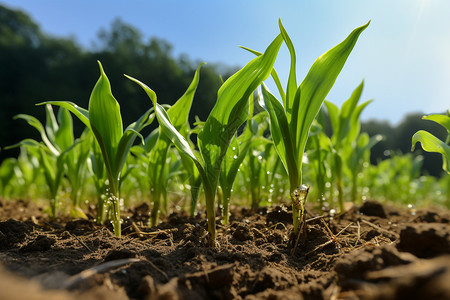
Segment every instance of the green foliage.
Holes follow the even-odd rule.
[[[167,135],[178,149],[194,161],[202,179],[205,195],[208,221],[209,241],[211,247],[215,247],[216,239],[215,208],[215,197],[221,165],[229,145],[238,128],[247,118],[249,110],[249,97],[257,87],[269,76],[282,41],[279,35],[269,46],[264,54],[252,60],[243,68],[228,79],[219,89],[216,103],[204,125],[199,131],[197,140],[200,153],[195,154],[184,137],[174,126],[166,110],[156,102],[156,94],[147,86],[138,80],[130,78],[141,86],[153,102],[157,118],[163,134]]]
[[[72,120],[70,115],[66,109],[61,108],[58,113],[58,118],[57,120],[50,105],[46,105],[46,123],[45,128],[39,120],[32,116],[24,114],[18,114],[15,118],[24,120],[39,132],[42,140],[42,144],[32,139],[26,139],[7,148],[10,148],[22,146],[27,148],[31,151],[37,151],[39,158],[39,164],[43,171],[44,175],[50,194],[50,200],[51,216],[56,218],[58,205],[58,192],[61,185],[62,178],[66,171],[66,163],[69,167],[69,172],[72,176],[70,165],[75,158],[72,153],[73,149],[80,141],[74,141],[72,127]],[[74,209],[81,213],[77,216],[86,217],[77,207],[74,202]],[[76,188],[74,185],[72,188]]]
[[[342,42],[318,58],[310,69],[302,83],[297,88],[296,77],[296,57],[294,47],[280,20],[279,25],[281,33],[291,55],[291,64],[288,81],[285,93],[279,92],[286,97],[280,101],[263,86],[262,91],[262,101],[261,105],[269,113],[271,134],[276,148],[289,176],[291,197],[293,204],[293,210],[294,232],[298,231],[304,215],[303,207],[305,203],[299,203],[292,194],[302,185],[302,162],[307,141],[312,123],[319,111],[321,106],[354,46],[359,36],[369,23],[356,29]],[[278,82],[276,87],[282,86]],[[277,83],[277,75],[274,79]]]
[[[97,199],[97,223],[102,224],[107,217],[111,219],[117,236],[121,235],[120,208],[136,199],[153,201],[149,224],[157,225],[159,214],[188,207],[192,216],[196,214],[201,186],[204,190],[210,246],[216,247],[216,208],[222,208],[222,223],[228,224],[230,216],[229,207],[231,199],[236,203],[251,199],[246,203],[255,211],[259,206],[274,202],[282,202],[289,192],[293,209],[294,231],[298,233],[304,221],[304,207],[310,187],[302,182],[314,182],[311,190],[321,207],[326,207],[327,194],[331,203],[337,189],[341,211],[346,193],[352,201],[369,197],[397,201],[409,204],[429,203],[430,198],[441,204],[450,205],[449,176],[445,176],[438,182],[433,176],[421,175],[422,157],[396,153],[376,166],[370,165],[371,149],[381,140],[380,136],[360,133],[360,114],[370,101],[358,105],[363,87],[362,82],[340,108],[325,99],[358,39],[368,24],[355,29],[344,41],[318,58],[299,86],[296,77],[296,53],[290,38],[280,21],[280,33],[263,53],[245,48],[258,56],[224,82],[217,78],[216,86],[214,69],[201,65],[194,69],[188,61],[176,61],[170,57],[171,45],[155,39],[146,44],[136,29],[116,19],[111,32],[102,30],[99,56],[111,64],[112,69],[120,68],[152,82],[152,89],[137,79],[126,76],[143,89],[152,102],[152,108],[145,102],[146,112],[124,130],[123,121],[134,118],[133,111],[141,113],[143,106],[138,105],[138,90],[114,73],[109,79],[99,62],[100,76],[92,91],[87,110],[69,101],[45,101],[45,124],[41,123],[39,116],[21,114],[17,116],[36,129],[36,138],[28,138],[13,146],[20,147],[20,157],[6,159],[0,166],[0,196],[40,198],[40,185],[47,185],[50,195],[52,216],[56,216],[62,193],[70,191],[72,217],[85,217],[81,201],[84,196]],[[70,45],[45,38],[31,22],[14,13],[5,14],[0,5],[0,19],[10,20],[8,26],[0,25],[0,32],[12,37],[12,46],[34,49],[50,49],[49,53],[69,54]],[[445,142],[425,131],[418,131],[413,137],[413,148],[418,141],[424,150],[439,152],[444,159],[443,169],[449,171],[450,116],[433,115],[424,118],[446,128],[448,136]],[[283,41],[287,47],[291,60],[287,85],[284,90],[273,66]],[[215,98],[202,100],[208,93],[201,92],[206,82],[217,94],[217,101],[204,122],[197,116],[192,129],[188,118],[195,106],[210,109],[205,103],[213,104]],[[111,83],[126,82],[120,96],[128,95],[127,114],[121,115],[119,104],[111,92]],[[157,90],[159,99],[176,99],[174,94],[160,89],[160,84],[184,93],[177,101],[161,105],[155,95]],[[263,83],[271,75],[281,97],[276,98]],[[58,66],[61,77],[72,82],[71,71],[62,68],[57,56],[51,63]],[[149,131],[145,139],[140,134],[157,116],[159,127]],[[72,113],[86,126],[79,136],[72,120]],[[262,111],[254,113],[253,97],[257,88]],[[14,28],[13,19],[20,20],[16,28],[29,28],[28,34]],[[9,49],[6,41],[0,37],[0,50]],[[54,114],[51,104],[59,106],[58,115]],[[131,63],[136,60],[142,65],[138,68]],[[198,104],[192,107],[194,95]],[[87,78],[89,73],[78,69]],[[327,110],[320,110],[324,101]],[[159,79],[161,72],[169,74]],[[191,140],[197,135],[197,145]],[[216,207],[216,193],[220,201]]]
[[[430,120],[435,122],[441,125],[446,129],[448,134],[446,142],[442,141],[427,131],[421,130],[415,133],[412,138],[412,144],[411,151],[414,151],[416,143],[419,142],[424,150],[430,152],[434,152],[442,154],[442,159],[443,161],[442,166],[443,170],[450,174],[450,118],[450,114],[447,110],[447,116],[443,115],[434,115],[424,116],[423,119]]]
[[[250,112],[248,115],[249,118],[242,134],[237,137],[237,133],[233,136],[231,140],[222,163],[219,181],[222,192],[222,223],[226,226],[229,222],[229,207],[233,185],[240,167],[250,147],[252,135],[253,98],[253,93],[250,96]]]
[[[349,99],[345,101],[340,109],[335,105],[329,101],[325,101],[333,132],[330,142],[334,169],[333,175],[335,179],[338,191],[338,202],[341,212],[344,211],[344,187],[343,176],[345,171],[350,174],[352,186],[351,201],[356,202],[356,180],[362,166],[365,152],[370,150],[376,143],[379,138],[373,138],[369,146],[368,136],[364,136],[358,139],[360,131],[360,124],[359,117],[363,110],[371,101],[370,100],[358,105],[363,88],[364,82],[360,82],[362,83],[354,90]]]
[[[168,136],[162,133],[162,128],[160,127],[156,143],[149,152],[148,174],[152,193],[153,208],[152,208],[150,224],[155,227],[157,224],[160,207],[160,198],[163,192],[166,188],[167,179],[164,175],[168,176],[164,171],[166,165],[167,155],[171,142]],[[189,87],[180,99],[167,110],[167,114],[176,130],[187,134],[189,127],[188,118],[192,103],[199,81],[199,73],[200,69],[203,64],[200,64]]]
[[[153,121],[153,117],[149,115],[153,109],[147,111],[135,122],[131,124],[123,131],[123,126],[120,111],[120,106],[112,94],[111,90],[111,86],[100,62],[98,62],[100,69],[100,77],[93,89],[89,103],[89,110],[84,109],[71,102],[53,101],[44,102],[40,104],[50,104],[60,106],[67,109],[80,119],[93,133],[100,148],[108,180],[109,194],[108,199],[111,203],[112,216],[113,220],[115,235],[121,237],[121,226],[119,200],[120,202],[119,190],[120,174],[123,168],[130,150],[137,136],[142,137],[139,132]]]

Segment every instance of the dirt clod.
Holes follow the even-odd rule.
[[[438,255],[450,253],[450,227],[448,224],[430,223],[431,224],[423,223],[421,224],[413,224],[405,226],[400,232],[400,241],[398,247],[400,250],[410,252],[419,257],[424,258],[430,258]]]
[[[365,201],[359,210],[362,214],[369,216],[376,216],[382,218],[386,218],[386,214],[384,208],[380,203],[373,201]]]

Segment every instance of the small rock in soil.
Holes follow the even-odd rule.
[[[359,210],[362,214],[369,216],[376,216],[382,218],[386,218],[386,214],[384,209],[382,205],[378,202],[374,201],[366,201],[361,207]]]
[[[421,223],[409,225],[402,229],[400,233],[400,241],[398,245],[398,250],[409,252],[421,258],[429,258],[444,254],[450,253],[450,229],[448,225],[436,223]]]
[[[36,239],[25,245],[18,250],[21,252],[27,252],[42,251],[46,251],[50,250],[52,245],[56,242],[55,239],[48,237],[44,235],[39,235]]]

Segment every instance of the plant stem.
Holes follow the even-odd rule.
[[[342,178],[341,174],[338,174],[337,178],[337,182],[338,198],[338,203],[340,211],[341,212],[345,211],[344,210],[344,196],[343,187]]]
[[[216,217],[215,210],[215,188],[213,188],[208,184],[205,181],[204,185],[205,195],[205,200],[207,212],[208,229],[209,235],[209,245],[212,249],[216,247],[216,225],[215,221]]]
[[[231,195],[231,190],[227,188],[223,188],[222,191],[222,206],[223,204],[222,211],[222,217],[223,215],[222,224],[224,225],[228,225],[229,223],[229,218],[230,214],[229,210],[229,206]]]
[[[115,180],[115,182],[112,177],[108,175],[110,183],[111,195],[108,197],[111,203],[112,213],[112,219],[114,230],[115,236],[120,238],[121,236],[121,230],[120,209],[120,202],[119,193],[117,188],[119,185],[119,180]]]
[[[57,211],[57,202],[56,195],[52,197],[51,197],[50,201],[51,217],[53,219],[57,218],[56,217]]]
[[[191,199],[190,210],[190,214],[193,218],[195,215],[197,206],[200,190],[200,186],[196,184],[192,185],[191,183]],[[200,178],[197,180],[201,180]]]
[[[303,213],[298,205],[296,205],[296,199],[294,194],[296,190],[301,184],[302,178],[302,174],[300,170],[299,174],[293,174],[289,176],[290,180],[290,195],[292,203],[293,222],[294,230],[294,234],[298,233],[299,227],[300,229],[301,220],[300,220],[303,214]]]
[[[101,193],[98,194],[97,205],[97,224],[103,224],[105,217],[105,202],[103,198]]]
[[[153,195],[152,199],[153,205],[151,213],[150,224],[151,227],[156,226],[158,222],[160,207],[160,203],[161,193],[159,188],[153,188],[152,197]]]

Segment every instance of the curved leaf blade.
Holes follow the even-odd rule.
[[[423,149],[428,152],[434,152],[442,154],[443,160],[443,169],[448,173],[450,173],[450,146],[446,144],[430,133],[424,130],[420,130],[413,135],[412,140],[412,144],[411,151],[414,151],[416,143],[420,142]]]
[[[300,86],[301,94],[299,100],[298,121],[292,124],[296,130],[296,146],[299,156],[299,162],[303,155],[310,128],[313,121],[319,111],[322,104],[326,96],[334,84],[347,59],[354,47],[361,33],[366,29],[370,22],[352,31],[348,37],[342,42],[328,51],[317,59],[307,74]]]

